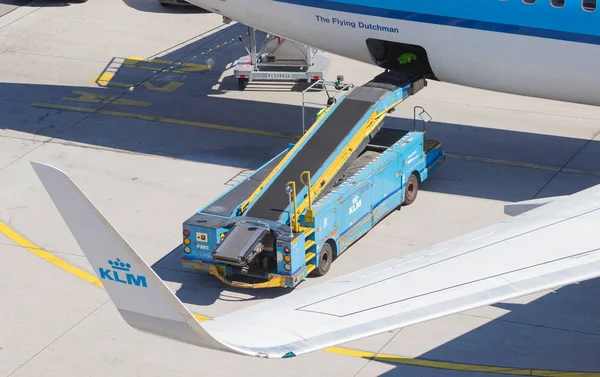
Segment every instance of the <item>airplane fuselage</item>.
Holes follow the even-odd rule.
[[[567,0],[562,7],[557,7],[562,0],[522,0],[462,0],[451,2],[440,0],[419,1],[415,0],[346,0],[336,1],[314,0],[188,0],[196,5],[250,26],[345,57],[395,70],[406,69],[395,60],[403,52],[417,53],[426,76],[450,83],[508,93],[593,105],[600,105],[600,26],[600,10],[589,11],[582,8],[582,1],[589,7],[595,4],[596,0]]]

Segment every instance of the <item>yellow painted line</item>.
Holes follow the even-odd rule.
[[[366,359],[383,362],[423,367],[435,369],[469,372],[478,372],[509,375],[518,375],[544,377],[600,377],[600,372],[558,371],[560,370],[543,370],[524,368],[516,368],[484,365],[448,362],[420,359],[362,351],[340,347],[332,347],[324,349],[324,351],[337,354]]]
[[[173,72],[178,73],[187,73],[204,71],[212,69],[212,65],[207,65],[192,63],[183,63],[182,65],[186,67],[184,68],[178,68],[174,70],[173,71]]]
[[[570,168],[566,168],[561,171],[565,173],[570,173],[582,175],[596,176],[600,177],[600,172],[591,170],[580,169]]]
[[[371,352],[356,350],[347,348],[337,347],[331,347],[323,349],[323,351],[348,356],[360,358],[364,358],[371,359],[375,356],[375,353]]]
[[[111,82],[107,84],[107,86],[114,87],[126,88],[130,88],[136,85],[132,84],[122,83],[120,83],[112,81]]]
[[[125,59],[124,60],[121,64],[126,66],[135,67],[135,65],[142,61],[145,61],[146,59],[139,57],[129,57]]]
[[[87,92],[81,91],[72,91],[73,94],[77,95],[77,97],[62,97],[61,100],[66,101],[70,101],[86,103],[102,103],[106,104],[110,103],[120,105],[134,106],[145,107],[151,107],[153,103],[134,100],[123,98],[119,98],[115,96],[108,96],[96,93]]]
[[[142,83],[142,86],[152,91],[166,92],[171,93],[177,90],[185,84],[182,82],[171,81],[166,84],[162,87],[156,86],[150,82],[146,82]]]
[[[178,73],[184,73],[197,72],[209,70],[213,67],[209,64],[203,64],[180,62],[158,59],[146,59],[134,57],[129,57],[124,60],[122,65],[131,68],[154,70],[163,69],[156,66],[176,66],[178,67],[171,67],[172,71]],[[141,63],[149,64],[147,65],[142,65]],[[152,66],[153,63],[155,66]]]
[[[287,134],[239,127],[218,125],[172,118],[139,114],[106,110],[99,110],[88,108],[72,106],[34,102],[31,106],[43,108],[89,113],[114,116],[125,118],[151,121],[188,126],[226,131],[259,135],[288,139],[299,139],[298,135]]]
[[[564,168],[553,166],[506,160],[474,156],[450,153],[446,153],[448,158],[486,163],[507,166],[527,168],[547,171],[569,173],[581,175],[597,176],[600,177],[600,173],[599,171],[571,168]]]
[[[122,83],[111,81],[115,75],[114,73],[104,73],[91,81],[101,86],[110,87],[130,88],[135,86],[135,84],[129,83]],[[171,93],[181,88],[185,84],[182,82],[172,81],[162,86],[157,86],[150,82],[146,81],[141,84],[141,86],[149,90],[154,91]]]
[[[0,232],[13,241],[14,243],[36,255],[50,263],[76,276],[101,288],[103,288],[102,284],[96,276],[86,272],[70,264],[37,246],[12,229],[4,222],[0,221]]]
[[[201,315],[196,313],[192,313],[196,319],[200,322],[205,322],[211,320],[211,318],[206,316]]]
[[[555,172],[560,170],[562,168],[553,166],[522,162],[506,160],[474,156],[457,154],[450,153],[446,153],[447,157],[455,159],[465,160],[479,162],[509,166],[518,167],[528,168],[540,170],[554,171]]]
[[[514,161],[499,159],[489,158],[474,156],[448,153],[446,153],[449,158],[494,164],[501,165],[535,169],[556,172],[561,171],[566,173],[570,173],[584,175],[600,176],[600,171],[571,168],[563,168],[554,166]]]
[[[105,86],[108,85],[115,75],[114,73],[106,72],[105,72],[93,79],[92,82],[101,85]]]

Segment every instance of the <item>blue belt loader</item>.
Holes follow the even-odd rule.
[[[324,112],[296,144],[292,145],[184,222],[182,264],[184,268],[205,272],[232,286],[252,288],[283,287],[293,288],[310,274],[320,276],[327,273],[333,261],[353,243],[375,226],[386,215],[403,205],[411,204],[416,198],[419,186],[446,158],[439,142],[425,139],[425,132],[383,128],[383,118],[400,103],[426,86],[425,80],[408,81],[391,73],[384,73],[368,83],[353,90],[340,98]]]

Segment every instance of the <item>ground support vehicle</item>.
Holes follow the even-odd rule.
[[[257,49],[256,32],[254,28],[249,27],[250,46],[246,49],[249,54],[238,59],[234,68],[234,75],[238,80],[238,88],[243,91],[250,82],[294,82],[301,81],[309,83],[323,79],[327,73],[330,65],[330,60],[320,54],[318,49],[304,45],[269,34],[267,34],[261,46]]]
[[[254,288],[275,287],[294,287],[309,274],[325,275],[331,266],[331,262],[386,215],[403,204],[411,204],[416,198],[419,186],[446,157],[439,142],[425,139],[425,131],[407,131],[383,128],[383,118],[401,102],[425,86],[425,80],[408,81],[391,73],[384,73],[368,83],[350,91],[328,107],[301,139],[188,219],[183,224],[183,267],[208,273],[233,286]]]

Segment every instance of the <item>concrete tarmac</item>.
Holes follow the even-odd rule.
[[[252,85],[240,92],[230,66],[246,52],[237,38],[247,30],[239,24],[222,25],[220,17],[191,8],[164,8],[152,0],[91,0],[83,4],[40,0],[0,2],[0,265],[0,376],[229,376],[449,376],[544,375],[559,372],[600,372],[600,325],[596,319],[600,281],[594,280],[386,333],[294,359],[264,360],[213,352],[140,333],[130,328],[120,317],[103,289],[84,279],[94,273],[31,168],[29,161],[48,163],[66,171],[130,243],[195,313],[214,317],[271,299],[277,292],[236,290],[222,285],[219,281],[180,269],[181,222],[229,188],[232,180],[257,168],[298,138],[302,130],[302,85],[285,84]],[[505,219],[502,206],[508,202],[571,193],[600,183],[600,112],[594,107],[520,97],[431,82],[427,88],[402,104],[386,122],[388,127],[412,129],[413,106],[423,106],[434,119],[426,125],[428,138],[440,140],[450,158],[424,183],[415,204],[391,215],[336,260],[327,276],[306,280],[298,290]],[[343,74],[347,80],[361,86],[381,70],[328,54],[333,59],[328,80]],[[308,97],[325,105],[326,95],[317,92]],[[318,109],[311,107],[306,114],[312,118]],[[69,268],[60,268],[56,260],[67,262]]]

